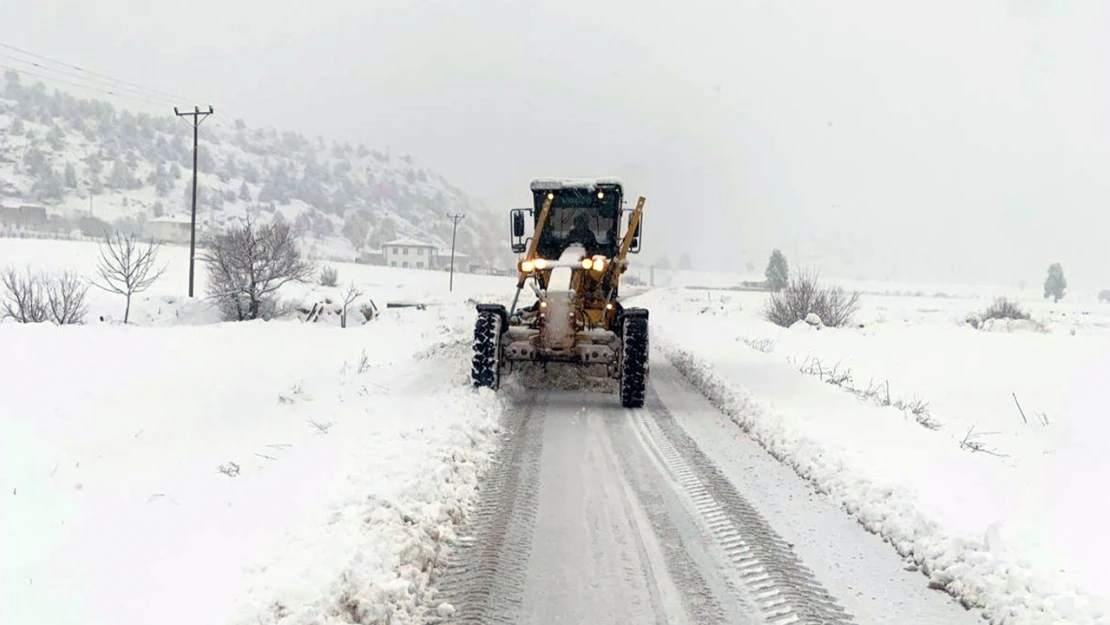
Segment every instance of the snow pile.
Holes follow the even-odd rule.
[[[419,312],[391,310],[369,325],[346,329],[294,322],[257,322],[195,326],[139,327],[107,323],[81,326],[1,324],[0,414],[0,622],[13,625],[81,623],[127,624],[422,622],[424,593],[446,554],[491,451],[500,408],[498,397],[469,387],[467,340],[473,320],[473,308],[458,302]],[[163,306],[162,320],[189,315],[190,305],[156,296],[147,300],[147,312]]]

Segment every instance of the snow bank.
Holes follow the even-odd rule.
[[[6,625],[260,623],[421,622],[421,598],[444,556],[492,448],[500,406],[495,394],[469,388],[467,348],[473,308],[459,303],[421,311],[390,311],[369,325],[343,330],[321,324],[278,322],[149,327],[103,324],[65,327],[0,324],[0,554],[0,621]],[[166,310],[188,310],[165,300]]]

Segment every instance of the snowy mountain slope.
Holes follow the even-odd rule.
[[[247,127],[242,120],[226,120],[216,114],[203,123],[200,134],[198,219],[203,230],[231,224],[248,217],[262,221],[283,217],[314,241],[318,255],[351,260],[400,235],[420,239],[447,249],[451,242],[451,224],[445,213],[465,213],[468,217],[459,224],[457,248],[484,265],[504,258],[501,220],[440,176],[416,165],[411,157],[305,137],[297,133]],[[124,227],[155,218],[185,218],[191,198],[192,127],[170,113],[160,117],[117,110],[107,102],[77,99],[61,91],[48,92],[43,84],[25,85],[13,71],[0,78],[0,206],[44,205],[51,220],[34,228],[66,231],[80,229],[98,234],[104,222]]]

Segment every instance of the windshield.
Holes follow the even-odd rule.
[[[538,250],[541,256],[548,258],[557,258],[570,244],[577,243],[583,245],[589,255],[601,254],[612,257],[617,244],[617,226],[615,217],[600,216],[596,208],[580,208],[558,207],[551,210],[541,235]]]

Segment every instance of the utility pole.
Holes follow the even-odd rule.
[[[454,266],[455,248],[457,229],[457,225],[461,219],[465,218],[465,214],[452,215],[448,212],[447,216],[454,221],[453,230],[451,252],[450,270],[449,287],[449,291],[453,291],[453,274]]]
[[[196,106],[193,112],[179,112],[177,107],[173,107],[176,116],[183,117],[192,117],[194,134],[193,151],[193,174],[191,220],[191,236],[190,245],[189,268],[188,297],[192,298],[194,294],[194,270],[196,235],[197,174],[198,164],[198,132],[200,124],[210,115],[215,112],[210,104],[207,112],[203,112]]]

